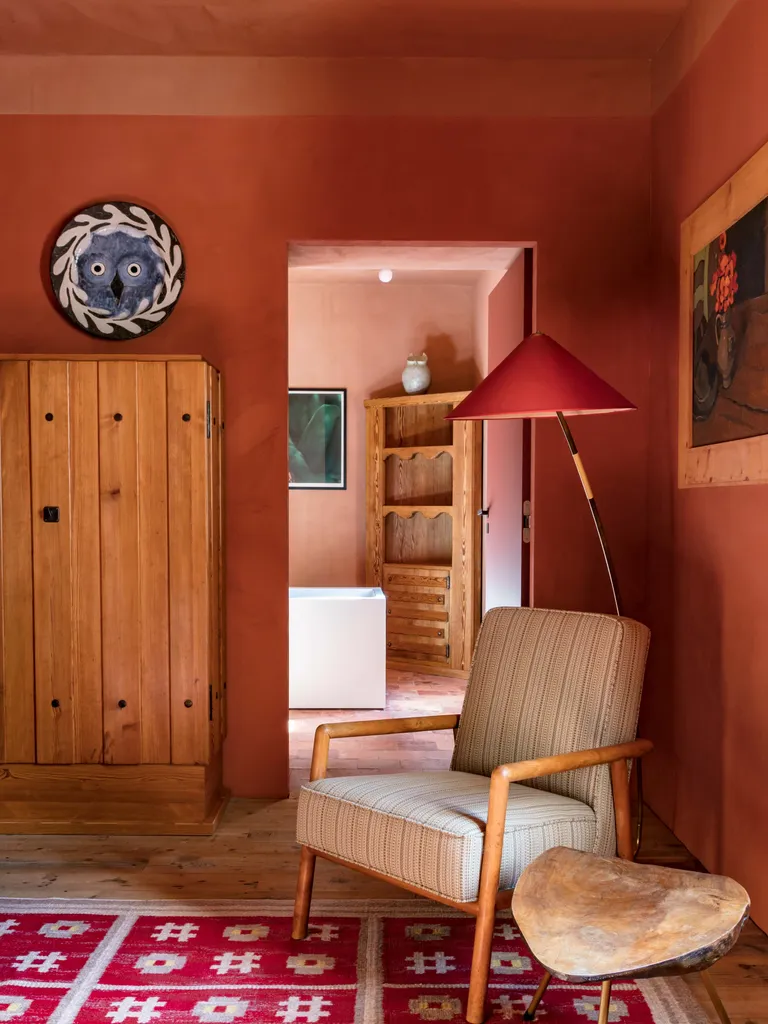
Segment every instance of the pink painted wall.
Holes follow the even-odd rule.
[[[632,615],[643,612],[646,556],[646,486],[649,332],[646,318],[650,125],[643,117],[224,117],[8,116],[0,119],[0,222],[9,243],[0,248],[0,347],[5,351],[94,352],[106,345],[74,329],[52,306],[44,286],[46,242],[67,215],[101,198],[124,197],[152,206],[175,228],[185,247],[189,275],[182,300],[167,324],[142,341],[122,344],[123,352],[200,352],[221,368],[226,389],[226,459],[229,733],[225,750],[225,778],[236,795],[285,795],[288,781],[287,673],[288,490],[286,484],[288,353],[287,247],[290,240],[367,239],[538,243],[537,322],[641,406],[632,416],[587,418],[574,429],[600,499]],[[561,438],[555,429],[538,432],[534,471],[537,544],[534,587],[539,605],[610,610],[610,596],[583,496]]]
[[[676,483],[679,228],[682,221],[768,139],[768,5],[762,0],[739,0],[683,81],[655,116],[653,124],[653,240],[651,255],[657,292],[648,346],[654,411],[650,423],[648,610],[653,639],[641,730],[655,741],[656,751],[648,761],[648,796],[653,807],[710,870],[731,874],[750,890],[756,923],[768,928],[768,789],[764,783],[768,775],[768,632],[764,626],[768,605],[768,487],[761,485],[678,490]]]
[[[306,272],[292,272],[289,281],[289,384],[294,387],[347,387],[347,491],[290,491],[289,577],[291,586],[352,586],[365,584],[365,398],[403,393],[401,375],[408,353],[426,351],[432,378],[431,392],[469,389],[479,380],[474,354],[474,320],[476,284],[471,274],[397,272],[389,284],[379,283],[374,273],[343,278],[325,271],[308,279]]]
[[[488,421],[484,426],[485,452],[484,506],[489,509],[483,536],[483,608],[521,604],[522,447],[523,425],[521,420]],[[488,297],[488,371],[492,371],[522,340],[524,335],[524,256],[522,251]]]

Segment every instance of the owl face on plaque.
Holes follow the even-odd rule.
[[[149,307],[158,297],[164,281],[164,264],[161,256],[149,238],[128,229],[107,230],[90,234],[76,252],[76,261],[79,283],[86,295],[89,308],[123,318],[130,317]]]
[[[178,300],[184,282],[184,262],[178,239],[158,216],[147,209],[130,204],[114,202],[88,208],[77,215],[65,226],[54,247],[51,264],[51,277],[55,295],[62,309],[79,327],[106,340],[125,340],[143,335],[159,326],[170,314]]]

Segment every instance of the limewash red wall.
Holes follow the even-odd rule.
[[[751,892],[755,920],[764,928],[768,927],[768,787],[768,629],[768,488],[764,485],[676,489],[679,228],[682,221],[768,139],[768,5],[762,0],[740,0],[703,52],[696,64],[653,119],[653,262],[658,293],[649,340],[652,359],[651,395],[648,607],[653,638],[641,729],[657,746],[647,765],[647,793],[653,807],[708,869],[733,875]]]
[[[185,244],[188,272],[186,292],[169,322],[145,340],[120,345],[121,352],[202,353],[222,369],[226,392],[226,480],[228,563],[229,734],[225,756],[226,781],[238,795],[283,795],[287,789],[287,646],[288,496],[286,483],[287,353],[287,247],[289,240],[409,240],[537,243],[538,323],[640,405],[639,414],[587,418],[573,426],[600,500],[626,593],[629,613],[643,614],[646,546],[645,472],[648,400],[647,262],[650,125],[644,118],[300,118],[21,116],[0,119],[0,225],[0,346],[4,351],[95,352],[110,348],[71,327],[52,306],[44,290],[46,240],[72,212],[99,199],[127,197],[150,206],[167,218]],[[537,545],[535,595],[540,605],[610,610],[610,598],[583,496],[558,429],[547,423],[536,438],[535,495]]]

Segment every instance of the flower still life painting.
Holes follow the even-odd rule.
[[[768,263],[766,259],[768,200],[764,199],[693,256],[692,279],[692,448],[768,434]]]
[[[289,389],[289,489],[346,489],[346,389]]]

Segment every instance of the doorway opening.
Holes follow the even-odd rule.
[[[530,332],[533,313],[533,250],[511,245],[369,243],[291,244],[288,263],[289,326],[290,690],[290,791],[308,779],[314,731],[320,722],[457,713],[461,710],[476,629],[482,612],[493,606],[527,602],[529,564],[524,550],[522,508],[530,462],[525,450],[530,441],[520,424],[466,424],[443,417]],[[345,739],[332,745],[329,775],[447,769],[454,741],[450,732]],[[432,379],[426,392],[417,392],[425,362]],[[406,382],[418,393],[407,394],[402,375],[411,356]]]

